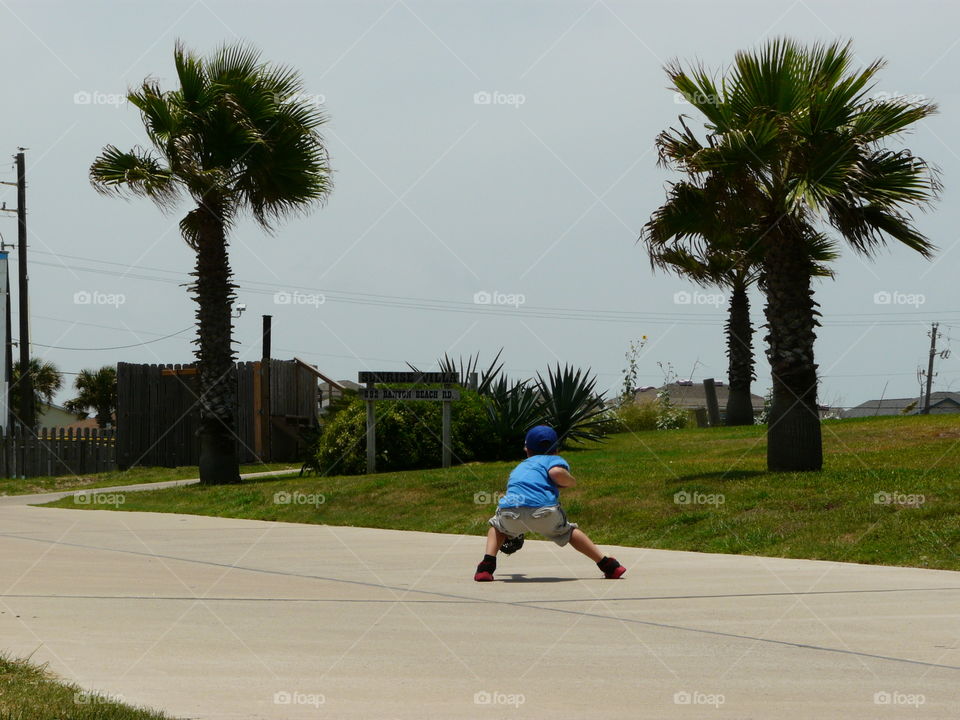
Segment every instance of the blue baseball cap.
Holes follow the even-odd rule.
[[[547,454],[557,450],[559,445],[557,433],[552,427],[544,425],[540,425],[534,427],[527,432],[525,439],[525,446],[534,454]]]

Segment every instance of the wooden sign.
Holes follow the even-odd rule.
[[[358,383],[384,383],[443,384],[450,384],[459,383],[460,378],[458,373],[430,372],[403,372],[381,371],[362,371],[358,373]]]
[[[452,454],[451,442],[452,422],[452,401],[460,399],[459,391],[447,388],[376,388],[375,384],[404,383],[419,385],[450,385],[459,383],[460,379],[458,372],[426,372],[362,371],[358,373],[358,381],[366,384],[366,388],[360,389],[360,397],[366,401],[366,429],[367,473],[376,472],[376,431],[375,400],[387,400],[442,401],[442,426],[441,431],[442,467],[450,467]]]
[[[400,400],[423,401],[451,401],[460,399],[459,391],[448,389],[416,389],[394,388],[379,388],[377,389],[359,389],[360,397],[366,400]]]

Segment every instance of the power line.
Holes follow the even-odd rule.
[[[51,345],[35,342],[29,344],[44,348],[71,351],[101,351],[125,349],[144,346],[167,339],[174,337],[194,328],[194,326],[191,326],[174,333],[147,341],[126,345],[107,347],[86,348],[76,347],[68,347]]]
[[[247,293],[266,295],[274,294],[278,291],[301,291],[319,295],[330,302],[409,309],[510,317],[529,317],[547,319],[662,325],[715,325],[718,320],[718,313],[642,313],[630,311],[540,306],[478,304],[474,302],[330,290],[296,285],[237,279],[237,288]],[[44,254],[131,269],[149,270],[177,276],[173,278],[132,272],[34,261],[33,264],[61,269],[182,286],[190,281],[189,276],[179,271],[145,266],[132,266],[116,262],[46,251]],[[910,326],[926,320],[935,311],[886,311],[874,313],[845,313],[836,315],[822,324],[826,327],[839,326]],[[960,310],[939,312],[940,315],[960,314]],[[878,318],[872,322],[864,322],[856,318]]]

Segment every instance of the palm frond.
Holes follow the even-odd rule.
[[[887,237],[893,238],[926,258],[932,257],[937,248],[929,239],[915,228],[910,217],[892,208],[873,205],[860,205],[839,199],[826,205],[830,222],[853,248],[866,255],[872,255],[885,244]]]
[[[169,207],[175,203],[179,194],[178,188],[169,169],[163,165],[157,157],[148,151],[141,148],[135,148],[125,153],[112,145],[108,145],[90,167],[89,176],[94,189],[105,195],[131,195],[149,198],[162,207]]]

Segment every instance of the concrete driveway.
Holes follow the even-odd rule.
[[[471,574],[483,551],[478,537],[139,513],[46,509],[8,503],[0,507],[0,650],[48,662],[52,670],[84,687],[186,718],[361,718],[368,720],[398,718],[957,718],[960,710],[960,573],[833,563],[611,547],[630,572],[620,581],[604,581],[594,566],[571,549],[531,540],[516,556],[501,559],[497,583],[474,584]]]

